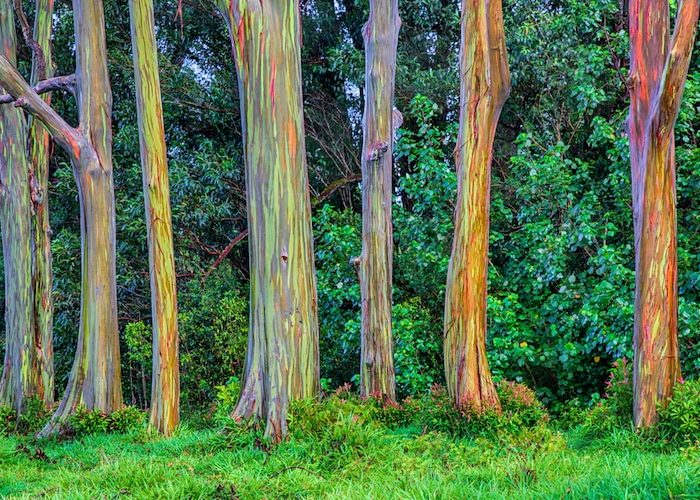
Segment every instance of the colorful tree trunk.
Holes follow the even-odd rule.
[[[243,389],[233,417],[267,419],[266,434],[278,440],[287,434],[286,416],[289,400],[317,397],[319,390],[319,340],[310,201],[305,151],[301,82],[299,5],[297,0],[246,1],[219,0],[217,4],[228,24],[238,76],[243,127],[247,188],[250,264],[250,328]]]
[[[677,272],[675,157],[674,129],[686,80],[698,22],[700,0],[684,0],[680,2],[674,36],[670,36],[669,0],[630,0],[629,8],[631,52],[630,90],[631,102],[629,122],[635,240],[636,278],[634,342],[634,420],[636,427],[648,427],[657,420],[657,404],[671,396],[674,384],[680,379],[680,371],[677,326],[678,303]]]
[[[167,155],[157,56],[153,6],[153,0],[130,0],[131,28],[136,87],[136,96],[143,175],[143,185],[148,236],[153,334],[153,362],[150,424],[165,435],[170,435],[179,422],[179,378],[176,279],[169,190]]]
[[[32,183],[33,219],[33,246],[34,328],[38,367],[41,379],[40,394],[46,404],[50,406],[54,401],[53,327],[52,268],[51,237],[48,207],[48,196],[50,141],[50,136],[40,121],[32,118],[30,130],[30,179]],[[34,86],[41,81],[53,76],[51,38],[54,7],[54,0],[37,0],[34,27],[34,39],[41,49],[41,54],[34,54],[30,84]],[[51,93],[42,96],[48,104],[51,100]]]
[[[510,78],[507,59],[501,0],[462,0],[460,60],[461,87],[460,92],[460,127],[455,155],[458,180],[458,195],[455,213],[455,232],[447,282],[444,333],[445,372],[448,392],[459,408],[479,411],[500,406],[488,364],[486,352],[486,322],[490,193],[490,175],[494,137],[499,116],[510,90]]]
[[[32,276],[31,237],[31,201],[29,181],[29,163],[26,151],[27,141],[27,124],[22,110],[7,104],[0,106],[0,221],[2,236],[5,277],[5,305],[6,347],[2,377],[0,381],[0,403],[13,406],[18,413],[23,411],[26,398],[38,394],[38,375],[36,363],[36,347],[34,342]],[[0,48],[9,65],[16,66],[16,32],[12,0],[0,0]]]
[[[75,22],[77,99],[79,111],[79,128],[73,128],[60,117],[26,82],[6,58],[0,56],[0,84],[15,100],[15,105],[23,108],[43,123],[56,142],[64,148],[71,158],[78,186],[81,215],[81,245],[82,249],[81,310],[78,342],[75,359],[64,396],[51,420],[39,435],[46,436],[56,431],[68,415],[81,403],[89,408],[109,413],[122,406],[121,381],[117,316],[114,191],[112,178],[111,133],[111,92],[108,75],[103,5],[101,1],[73,0]]]
[[[363,246],[362,255],[357,265],[361,288],[362,309],[361,336],[360,391],[362,397],[374,396],[395,399],[395,378],[393,356],[392,321],[392,276],[393,254],[392,217],[392,162],[394,125],[394,90],[398,37],[400,26],[397,0],[371,0],[369,19],[363,30],[366,54],[365,73],[365,105],[363,125],[362,178],[363,200]]]

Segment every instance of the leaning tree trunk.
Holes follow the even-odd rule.
[[[392,226],[392,161],[394,125],[394,89],[399,25],[398,0],[371,0],[369,19],[363,30],[366,54],[365,83],[365,105],[363,126],[362,179],[363,214],[362,255],[356,264],[360,280],[362,309],[361,332],[360,392],[362,397],[374,396],[395,399],[395,381],[392,332],[392,273],[393,249]]]
[[[48,206],[49,165],[50,149],[50,136],[40,121],[32,118],[30,130],[30,148],[33,213],[33,246],[34,330],[38,368],[41,379],[40,390],[43,401],[49,406],[53,405],[54,399],[53,325],[52,270],[51,235]],[[51,38],[54,7],[54,0],[37,0],[35,9],[34,40],[41,50],[34,54],[30,84],[35,86],[41,81],[53,76]],[[43,98],[48,104],[51,100],[51,93],[46,93]]]
[[[136,87],[136,98],[139,130],[146,218],[148,233],[153,335],[153,363],[150,424],[165,435],[170,435],[179,422],[179,410],[180,388],[179,380],[176,281],[169,188],[167,157],[156,43],[153,6],[153,0],[130,0],[131,28]]]
[[[108,75],[103,5],[101,1],[73,0],[76,46],[76,85],[79,114],[79,128],[72,127],[55,112],[37,93],[39,88],[72,88],[73,80],[65,78],[53,78],[31,88],[5,57],[0,57],[0,84],[15,100],[14,105],[22,107],[45,125],[46,129],[71,158],[78,187],[80,206],[82,263],[80,324],[75,359],[64,396],[51,420],[39,435],[46,436],[58,430],[62,422],[81,403],[88,407],[108,414],[122,406],[121,381],[117,316],[114,191],[112,177],[111,134],[111,93]]]
[[[36,352],[33,333],[31,233],[31,201],[29,181],[29,163],[26,151],[27,141],[27,126],[23,111],[10,105],[0,105],[0,223],[2,236],[5,277],[5,306],[6,346],[3,370],[0,382],[0,404],[6,404],[14,407],[19,414],[23,410],[26,398],[38,394],[38,374],[36,368]],[[0,50],[10,65],[16,66],[16,33],[12,0],[0,0]]]
[[[648,427],[657,420],[657,404],[670,397],[674,384],[681,378],[677,332],[678,297],[677,280],[676,205],[674,128],[680,105],[697,27],[700,0],[685,0],[680,3],[674,36],[670,36],[669,4],[667,0],[629,0],[631,54],[630,88],[631,105],[629,118],[635,240],[636,275],[634,346],[635,351],[633,420],[637,427]]]
[[[235,418],[258,418],[267,420],[266,434],[278,440],[287,434],[286,414],[290,400],[316,397],[319,392],[319,340],[310,201],[305,154],[300,54],[300,21],[298,0],[245,1],[219,0],[217,4],[228,24],[238,76],[243,127],[247,192],[250,263],[250,329],[242,394],[234,413]]]
[[[501,110],[509,94],[510,83],[503,23],[501,0],[462,0],[460,60],[461,87],[460,92],[460,127],[455,155],[458,180],[458,190],[455,214],[455,232],[447,279],[444,334],[445,371],[448,391],[458,407],[480,411],[490,408],[501,409],[489,368],[486,353],[486,322],[491,161],[496,127]]]

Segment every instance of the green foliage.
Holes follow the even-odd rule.
[[[0,436],[4,436],[9,434],[14,431],[15,427],[16,415],[15,411],[12,407],[5,405],[0,405]]]
[[[216,395],[216,387],[225,384],[233,374],[242,374],[247,342],[248,320],[248,302],[245,288],[241,286],[228,265],[223,265],[214,272],[204,284],[194,280],[189,282],[185,291],[180,295],[179,320],[182,406],[191,410],[204,409],[213,402]]]
[[[240,379],[233,375],[225,384],[216,387],[216,405],[213,417],[214,424],[222,427],[228,424],[232,413],[239,398],[241,390]]]
[[[65,434],[78,437],[92,434],[115,433],[129,433],[143,428],[146,420],[146,414],[137,408],[130,406],[126,406],[107,415],[97,410],[90,410],[82,405],[76,409],[75,413],[68,418]]]
[[[672,398],[665,404],[659,405],[659,421],[656,427],[659,437],[676,444],[680,444],[700,446],[700,380],[686,381],[675,386]]]

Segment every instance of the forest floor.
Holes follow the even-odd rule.
[[[233,440],[213,431],[189,429],[185,425],[173,438],[163,439],[143,432],[123,435],[95,435],[69,441],[37,442],[28,438],[0,437],[0,497],[101,498],[372,498],[700,498],[700,454],[697,449],[650,450],[631,432],[616,432],[603,439],[585,440],[575,432],[557,433],[530,445],[499,445],[481,440],[455,440],[439,433],[422,434],[414,430],[384,431],[372,429],[341,433],[331,440],[293,439],[271,449],[255,439]]]

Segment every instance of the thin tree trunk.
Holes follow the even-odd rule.
[[[38,382],[32,319],[33,319],[31,237],[31,202],[29,182],[29,161],[26,153],[27,137],[27,125],[23,111],[10,105],[2,105],[0,109],[0,222],[2,236],[5,277],[5,305],[6,347],[2,377],[0,381],[0,403],[13,406],[19,414],[23,411],[26,398],[37,394]],[[16,33],[12,0],[0,0],[0,50],[12,66],[16,66]]]
[[[164,434],[170,435],[179,422],[179,410],[180,388],[179,379],[176,281],[165,135],[164,127],[152,0],[130,0],[131,28],[136,87],[136,93],[146,218],[148,233],[153,335],[153,358],[150,424]]]
[[[447,281],[444,333],[445,371],[448,391],[458,407],[479,411],[489,408],[499,409],[500,405],[488,364],[486,352],[486,322],[490,191],[490,175],[494,137],[501,110],[509,94],[510,83],[503,23],[501,0],[462,0],[460,60],[461,87],[460,94],[460,127],[455,155],[458,180],[458,190],[455,214],[455,231]]]
[[[657,404],[671,396],[673,387],[681,377],[677,333],[678,298],[677,277],[676,205],[674,128],[677,118],[698,23],[699,0],[685,0],[680,3],[674,36],[670,36],[669,4],[667,0],[630,0],[629,9],[630,22],[631,64],[630,78],[631,104],[629,121],[635,239],[636,277],[634,343],[635,352],[634,373],[634,422],[637,427],[648,427],[657,421]]]
[[[33,212],[33,251],[34,325],[38,367],[41,379],[40,394],[46,405],[51,406],[54,401],[53,318],[51,235],[49,218],[48,199],[50,136],[39,120],[31,119],[30,124],[30,147]],[[34,54],[30,84],[34,86],[43,80],[53,77],[51,37],[54,6],[54,0],[37,0],[34,27],[34,40],[41,49],[41,54]],[[42,97],[49,105],[51,101],[51,94],[47,93]]]
[[[234,413],[235,418],[258,418],[267,420],[266,434],[278,440],[287,434],[287,409],[290,400],[316,397],[319,392],[319,340],[310,201],[305,152],[301,83],[299,6],[297,0],[247,1],[219,0],[217,4],[228,24],[238,76],[243,126],[247,191],[250,263],[250,329],[242,394]]]
[[[371,0],[369,18],[363,30],[366,56],[365,71],[365,104],[363,126],[362,174],[363,190],[363,248],[358,271],[360,281],[362,306],[361,333],[360,393],[362,397],[384,397],[395,400],[395,378],[393,356],[392,321],[392,276],[393,254],[392,217],[392,162],[394,125],[394,88],[398,38],[400,23],[397,0]]]

